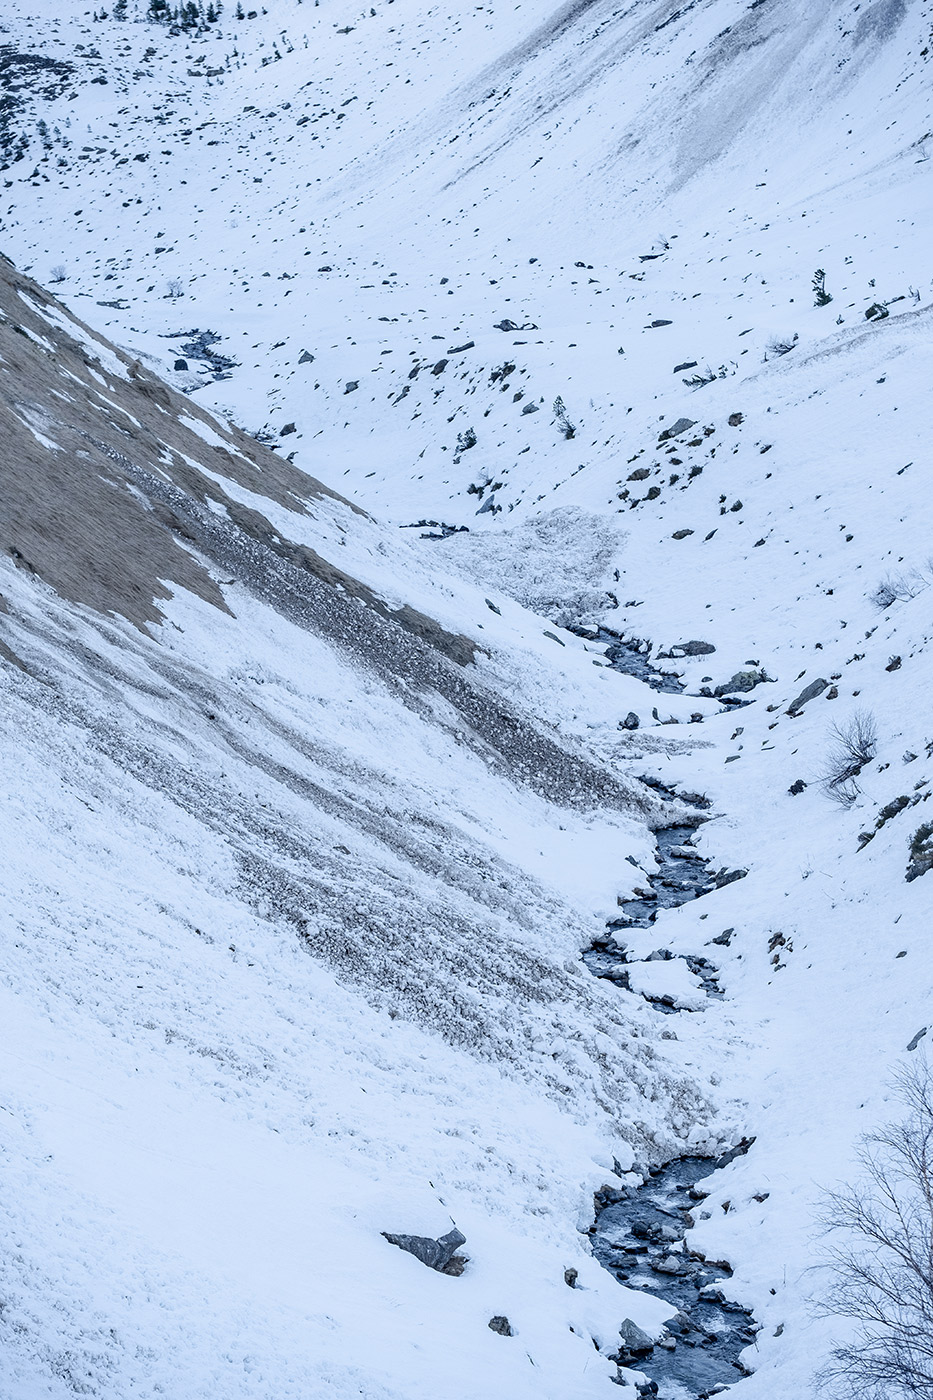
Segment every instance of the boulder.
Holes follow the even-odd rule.
[[[771,680],[764,669],[756,668],[737,671],[728,681],[716,686],[713,693],[718,698],[737,693],[746,693],[752,690],[758,685]]]
[[[665,442],[685,432],[695,425],[696,420],[691,420],[682,416],[672,425],[659,434],[658,442]]]
[[[827,689],[829,682],[822,678],[817,678],[804,688],[788,708],[787,713],[792,714],[800,711],[804,705]]]
[[[496,1315],[489,1320],[488,1325],[489,1329],[500,1335],[509,1337],[514,1335],[510,1324],[508,1318],[502,1315]]]
[[[458,1229],[454,1229],[438,1239],[382,1232],[385,1239],[403,1250],[412,1254],[427,1266],[438,1271],[444,1271],[453,1258],[458,1248],[466,1243],[466,1238]]]
[[[626,1318],[622,1323],[620,1329],[620,1336],[625,1350],[633,1355],[644,1355],[650,1352],[654,1346],[654,1339],[629,1318]]]

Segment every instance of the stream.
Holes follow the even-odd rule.
[[[622,1324],[622,1344],[616,1358],[621,1365],[643,1373],[649,1380],[639,1387],[643,1394],[657,1395],[660,1400],[701,1400],[747,1375],[739,1360],[740,1353],[755,1340],[758,1330],[749,1310],[728,1301],[719,1285],[732,1274],[727,1265],[707,1261],[684,1246],[685,1233],[693,1224],[692,1210],[705,1195],[696,1184],[749,1148],[748,1142],[717,1159],[690,1157],[679,1159],[650,1174],[641,1187],[601,1192],[597,1198],[597,1213],[593,1234],[593,1253],[600,1263],[627,1287],[644,1289],[677,1307],[679,1313],[669,1321],[661,1338],[654,1344],[628,1322]]]
[[[727,1263],[707,1261],[687,1248],[685,1236],[694,1222],[691,1210],[705,1195],[696,1184],[749,1148],[746,1142],[717,1159],[684,1156],[649,1174],[639,1187],[603,1190],[596,1197],[596,1219],[591,1231],[594,1257],[622,1283],[664,1299],[679,1310],[656,1343],[626,1318],[622,1325],[618,1364],[646,1376],[639,1392],[666,1400],[699,1400],[717,1394],[747,1374],[739,1359],[742,1351],[755,1340],[758,1331],[750,1311],[728,1300],[719,1285],[732,1275]],[[675,955],[663,947],[640,959],[631,959],[621,935],[627,928],[650,928],[661,910],[674,908],[745,876],[746,870],[713,872],[693,844],[697,825],[708,818],[698,814],[709,803],[701,795],[680,795],[678,799],[698,808],[696,823],[672,825],[656,832],[659,867],[638,886],[635,897],[621,903],[621,912],[582,956],[591,973],[643,998],[667,1016],[701,1009],[707,998],[722,998],[717,967],[699,955],[676,955],[685,966],[669,988],[652,984],[650,964],[674,962]],[[645,780],[669,801],[678,795],[657,782]],[[727,929],[714,941],[727,944],[733,930]]]

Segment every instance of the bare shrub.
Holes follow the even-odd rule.
[[[799,336],[796,334],[791,338],[775,336],[768,340],[764,357],[765,361],[786,355],[795,348]]]
[[[897,601],[906,601],[915,597],[929,585],[928,581],[919,569],[911,569],[905,572],[886,576],[869,596],[872,603],[883,611]]]
[[[823,1257],[830,1270],[830,1289],[816,1307],[821,1317],[845,1317],[858,1324],[851,1339],[835,1349],[819,1381],[834,1394],[860,1400],[933,1400],[933,1077],[926,1059],[900,1074],[896,1087],[907,1114],[902,1122],[889,1124],[862,1139],[859,1154],[861,1182],[825,1195],[820,1225],[827,1239]]]
[[[52,283],[58,284],[67,280],[67,271],[64,265],[59,264],[53,267],[50,274]]]
[[[178,299],[184,296],[185,292],[184,282],[178,278],[174,278],[167,281],[166,286],[166,297],[169,299]]]
[[[870,712],[857,709],[848,721],[834,725],[831,732],[833,743],[822,779],[824,789],[828,795],[845,806],[851,805],[859,795],[860,790],[855,782],[865,765],[876,756],[878,737],[876,721]]]

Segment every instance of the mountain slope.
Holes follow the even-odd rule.
[[[735,1268],[729,1289],[761,1325],[736,1394],[802,1396],[843,1325],[812,1322],[819,1188],[848,1179],[858,1136],[890,1116],[890,1074],[922,1050],[931,990],[924,951],[931,896],[910,852],[929,815],[930,501],[925,403],[930,377],[930,6],[924,0],[588,3],[553,9],[276,2],[188,33],[13,2],[2,19],[9,74],[3,247],[94,328],[2,264],[4,614],[0,619],[14,855],[9,866],[7,1001],[31,1075],[15,1100],[8,1338],[21,1394],[66,1394],[71,1355],[99,1394],[386,1395],[604,1395],[623,1317],[658,1331],[666,1306],[621,1289],[588,1255],[592,1191],[621,1168],[756,1140],[706,1185],[688,1246]],[[624,933],[630,990],[591,978],[579,955],[658,873],[651,832],[698,814],[670,791],[706,795],[694,848],[730,882]],[[459,1281],[429,1274],[379,1239],[380,1229],[443,1232],[454,1218],[472,1263]],[[874,750],[847,783],[829,783],[840,739],[862,723],[875,730]],[[713,964],[724,997],[708,997],[684,958]],[[147,1296],[184,1299],[182,1321],[140,1307]],[[318,1183],[320,1217],[304,1210],[307,1180]],[[515,1339],[488,1332],[495,1314],[509,1315]],[[218,1188],[235,1160],[250,1173]]]

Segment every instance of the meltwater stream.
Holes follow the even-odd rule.
[[[728,1301],[720,1285],[732,1273],[726,1264],[706,1261],[683,1247],[684,1236],[693,1222],[692,1211],[704,1196],[697,1183],[747,1149],[748,1143],[718,1159],[691,1157],[676,1160],[649,1176],[641,1187],[601,1192],[593,1237],[593,1255],[627,1287],[642,1288],[679,1309],[660,1340],[649,1347],[649,1339],[624,1324],[618,1362],[649,1377],[642,1391],[667,1400],[693,1400],[715,1394],[748,1374],[738,1357],[755,1339],[758,1331],[748,1310]]]
[[[684,1240],[693,1222],[692,1211],[705,1193],[696,1185],[750,1146],[746,1143],[717,1159],[685,1156],[648,1175],[640,1187],[606,1189],[597,1196],[597,1214],[592,1233],[594,1257],[621,1282],[664,1299],[678,1309],[661,1339],[654,1343],[637,1328],[624,1322],[618,1363],[648,1377],[639,1390],[662,1400],[698,1400],[721,1392],[747,1374],[739,1359],[743,1350],[755,1340],[757,1330],[750,1311],[728,1300],[720,1285],[732,1273],[725,1262],[709,1262],[688,1249]],[[623,903],[621,913],[583,956],[592,973],[628,991],[632,966],[622,934],[626,928],[651,927],[661,909],[674,908],[742,877],[746,871],[712,871],[692,844],[696,826],[676,825],[657,832],[658,871],[647,877],[639,896]],[[721,997],[716,966],[703,956],[685,956],[684,961],[708,997]],[[674,1016],[679,1009],[676,997],[664,994],[645,997],[660,1011]],[[671,961],[668,950],[658,949],[650,958]],[[720,940],[726,943],[733,930],[725,930]],[[691,805],[707,805],[699,797]]]

